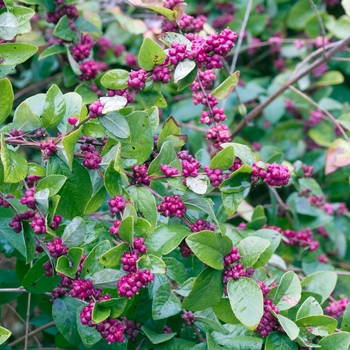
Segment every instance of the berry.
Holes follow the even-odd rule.
[[[107,95],[110,97],[112,97],[116,95],[125,97],[126,98],[128,103],[132,103],[134,101],[134,97],[132,96],[128,90],[129,89],[121,90],[112,90],[108,89],[107,91]]]
[[[165,325],[163,329],[163,333],[162,331],[163,334],[168,334],[172,333],[172,329],[166,325]]]
[[[238,249],[237,247],[233,247],[230,253],[224,257],[224,264],[226,265],[230,265],[240,260],[241,258],[240,253],[239,255]]]
[[[119,225],[120,227],[121,220],[116,220],[115,222],[114,220],[113,226],[110,227],[109,232],[114,235],[118,237],[119,237],[118,231]]]
[[[5,208],[10,208],[10,204],[9,202],[4,199],[6,198],[13,198],[15,197],[11,194],[9,194],[4,198],[0,193],[0,207],[3,206]]]
[[[90,34],[86,34],[82,36],[79,44],[76,45],[71,47],[72,54],[73,58],[77,61],[82,61],[90,56],[91,50],[94,45],[94,42]]]
[[[62,217],[58,215],[55,215],[50,225],[50,228],[55,231],[55,229],[56,231],[59,225],[62,221]]]
[[[308,227],[297,232],[288,229],[283,232],[285,237],[287,237],[287,241],[283,241],[288,245],[293,245],[297,247],[309,247],[310,251],[313,251],[317,249],[319,245],[319,242],[313,240],[313,236],[312,232]]]
[[[338,208],[336,212],[337,216],[342,216],[347,213],[349,212],[348,208],[347,208],[345,203],[339,203],[339,204]],[[8,196],[7,198],[9,198]]]
[[[289,181],[290,177],[289,171],[288,167],[274,163],[273,164],[265,163],[266,169],[262,168],[256,161],[252,166],[251,181],[254,184],[261,180],[271,186],[278,186],[287,185]]]
[[[46,243],[46,246],[49,252],[51,257],[56,259],[61,256],[67,254],[67,248],[62,242],[61,238],[56,237],[53,240]]]
[[[110,205],[110,210],[112,214],[116,214],[123,211],[124,210],[127,203],[123,198],[122,196],[118,195],[108,201],[109,207]]]
[[[191,230],[193,232],[199,232],[205,230],[215,231],[215,227],[209,222],[201,219],[199,219],[192,225]]]
[[[320,255],[317,257],[317,258],[319,262],[326,264],[329,262],[328,257],[324,254]]]
[[[262,292],[264,298],[266,298],[269,292],[270,292],[270,289],[264,282],[260,281],[255,282],[258,284]]]
[[[103,59],[105,56],[108,50],[112,48],[113,46],[112,42],[107,38],[105,37],[101,37],[97,40],[97,44],[99,48],[98,54],[101,59]]]
[[[182,1],[184,0],[165,0],[164,7],[167,8],[172,9],[177,5],[184,2]]]
[[[222,169],[218,168],[214,169],[210,169],[209,166],[205,166],[204,169],[204,170],[208,176],[213,187],[218,187],[222,181],[223,179],[223,173]]]
[[[54,12],[48,12],[46,15],[46,20],[47,22],[57,24],[61,17],[65,16],[66,14],[69,19],[75,19],[79,17],[79,14],[77,8],[72,4],[66,4],[64,5],[56,8]]]
[[[270,311],[274,311],[277,315],[279,312],[278,308],[274,305],[270,299],[265,299],[264,302],[264,311],[263,316],[258,326],[255,330],[255,332],[259,333],[262,337],[267,337],[272,331],[277,330],[279,325],[278,321],[276,317],[272,315]]]
[[[161,204],[157,205],[157,209],[163,216],[176,217],[182,217],[182,215],[186,212],[186,208],[183,202],[179,199],[180,195],[176,195],[174,196],[165,196],[163,201]]]
[[[123,270],[130,272],[136,272],[137,268],[136,267],[136,263],[138,259],[138,255],[136,254],[132,254],[128,252],[125,252],[122,257],[121,260]]]
[[[54,141],[54,140],[51,139],[40,143],[40,145],[42,152],[46,157],[50,157],[52,154],[58,150],[58,148]]]
[[[38,234],[44,234],[47,232],[46,229],[45,219],[40,216],[40,214],[35,214],[35,215],[32,221],[31,221],[30,225],[35,233]]]
[[[128,339],[132,342],[136,342],[136,338],[140,330],[141,326],[141,324],[139,323],[135,323],[135,322],[131,320],[126,320],[128,319],[124,316],[123,315],[122,322],[125,330],[124,332],[128,335]]]
[[[100,289],[94,288],[91,281],[87,280],[77,279],[78,280],[73,280],[71,287],[70,293],[69,291],[70,296],[84,300],[88,300],[94,298],[94,299],[98,299],[101,295],[102,291]]]
[[[320,123],[321,123],[322,120],[324,116],[323,112],[322,112],[318,110],[313,110],[310,115],[310,117],[306,124],[307,124],[308,127],[312,127]]]
[[[132,67],[136,67],[138,66],[137,62],[137,58],[136,55],[133,54],[128,52],[125,57],[125,61],[127,65],[127,66]]]
[[[336,301],[332,301],[325,309],[325,313],[330,316],[334,318],[338,318],[342,316],[349,302],[348,298],[346,297]]]
[[[91,301],[88,305],[84,307],[82,311],[80,313],[80,320],[83,325],[88,325],[89,327],[93,327],[96,325],[92,320],[92,312],[94,307],[95,301]]]
[[[213,146],[218,149],[222,143],[225,143],[230,141],[231,140],[231,136],[229,131],[228,126],[222,124],[218,124],[208,129],[206,139],[211,141]]]
[[[92,60],[89,60],[84,62],[80,65],[80,69],[82,73],[82,74],[77,77],[81,80],[88,80],[96,78],[97,75],[99,70],[99,67],[96,61]]]
[[[68,118],[68,122],[70,125],[74,125],[78,122],[78,118],[74,117],[75,116],[71,116]]]
[[[62,297],[66,295],[67,295],[67,291],[63,288],[59,287],[57,287],[53,289],[51,293],[52,296],[50,300],[52,303],[58,298]]]
[[[124,45],[116,45],[113,50],[116,57],[120,57],[121,55],[126,49]],[[134,64],[130,65],[132,66],[136,65]],[[135,62],[136,64],[136,59]]]
[[[87,152],[85,153],[85,157],[83,161],[83,165],[88,169],[95,169],[95,170],[99,169],[99,164],[101,163],[102,159],[100,153],[96,151],[92,152]]]
[[[141,70],[135,71],[131,70],[129,77],[129,79],[127,83],[130,88],[134,88],[136,90],[141,90],[144,88],[147,78],[147,72],[143,69],[139,69]]]
[[[140,184],[142,183],[148,186],[150,185],[150,178],[147,173],[147,166],[145,165],[135,165],[132,167],[134,182]]]
[[[103,115],[102,113],[103,109],[103,104],[99,101],[101,100],[98,100],[94,102],[89,106],[89,114],[91,118],[96,118]]]
[[[51,262],[50,261],[46,261],[43,265],[43,267],[45,271],[45,275],[48,277],[53,276],[53,267]]]
[[[231,22],[234,20],[234,16],[231,14],[227,13],[220,16],[219,16],[214,19],[212,24],[213,28],[217,29],[222,28],[226,26]]]
[[[24,135],[25,133],[24,131],[20,131],[14,128],[9,132],[10,136],[15,137],[19,137]]]
[[[302,164],[302,168],[304,173],[304,177],[311,177],[313,172],[314,168],[313,166],[307,166],[306,164]]]
[[[184,321],[185,325],[190,326],[196,322],[196,319],[194,315],[191,311],[183,311],[183,312],[182,316],[181,316]]]
[[[118,291],[119,296],[124,296],[128,298],[132,298],[136,294],[138,293],[141,288],[147,287],[148,283],[153,281],[154,275],[148,270],[138,270],[135,272],[129,273],[121,278],[121,280],[117,283]]]
[[[153,73],[151,77],[154,82],[158,82],[159,81],[164,84],[168,83],[171,79],[170,73],[170,69],[168,67],[160,66],[155,66],[153,69]]]
[[[38,176],[30,174],[30,175],[27,176],[26,182],[29,188],[30,187],[34,187],[37,182],[37,181],[41,179],[41,176]]]
[[[123,331],[124,333],[124,326],[119,320],[115,319],[108,318],[96,326],[96,330],[100,333],[101,333],[101,336],[107,340],[109,344],[114,342],[121,343],[124,341],[125,337]]]
[[[28,208],[35,209],[35,201],[34,194],[35,190],[34,188],[30,188],[32,189],[28,189],[25,193],[25,197],[24,195],[20,200],[20,202],[28,207]]]
[[[179,171],[177,170],[179,169],[173,168],[165,164],[162,164],[160,168],[160,169],[164,174],[167,177],[175,176],[178,175]]]
[[[185,150],[177,153],[178,158],[182,164],[182,174],[185,178],[190,176],[194,177],[198,176],[200,167],[201,166],[199,162],[192,156],[187,153],[189,152]]]
[[[133,253],[136,254],[142,254],[146,253],[147,249],[145,245],[144,244],[144,238],[134,238],[134,239],[133,243],[134,247],[132,250]]]

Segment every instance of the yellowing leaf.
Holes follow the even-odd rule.
[[[330,146],[328,150],[326,155],[325,174],[329,174],[333,172],[339,168],[344,167],[350,164],[350,142],[342,139],[336,139]]]

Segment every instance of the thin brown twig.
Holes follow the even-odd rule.
[[[28,338],[30,322],[30,313],[31,297],[31,293],[28,293],[27,304],[26,320],[25,325],[25,339],[24,350],[27,350],[28,348],[28,342],[29,338]],[[33,264],[31,262],[31,268]]]
[[[201,342],[206,342],[206,340],[205,339],[199,331],[197,327],[193,324],[192,323],[192,327],[198,337]]]
[[[326,114],[329,119],[333,124],[337,126],[338,130],[339,129],[346,140],[349,141],[349,137],[347,135],[345,131],[338,121],[332,114],[317,103],[308,96],[298,89],[293,86],[289,86],[289,90],[290,89],[306,100],[313,105]]]
[[[260,104],[255,108],[242,120],[238,124],[231,134],[231,137],[234,138],[245,126],[247,122],[250,122],[259,116],[265,107],[267,106],[280,95],[292,85],[309,73],[317,67],[331,58],[335,54],[341,50],[350,43],[350,36],[346,39],[341,41],[338,45],[328,52],[327,52],[325,56],[318,59],[313,62],[309,67],[292,78],[292,77],[285,83],[276,91],[267,98],[264,102]]]
[[[320,31],[322,38],[322,43],[323,55],[324,57],[326,53],[325,44],[325,40],[326,32],[325,27],[324,25],[321,17],[313,0],[309,0],[310,3],[313,10],[314,11],[318,21],[320,27]]]
[[[28,339],[50,327],[55,326],[55,322],[53,321],[36,329],[12,342],[7,346],[12,347],[23,341],[27,337]]]

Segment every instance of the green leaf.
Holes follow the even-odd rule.
[[[96,92],[92,91],[89,86],[83,83],[77,86],[74,91],[80,95],[84,104],[90,104],[97,100],[98,98]]]
[[[189,50],[190,50],[192,46],[192,42],[183,35],[178,33],[170,32],[167,32],[160,34],[158,37],[159,40],[165,44],[170,47],[174,41],[175,42],[181,44],[185,44],[188,51]]]
[[[57,85],[52,85],[48,91],[46,97],[43,111],[42,116],[43,126],[47,129],[53,129],[59,125],[65,114],[66,110],[66,103],[62,93]]]
[[[304,301],[298,310],[296,316],[296,320],[297,320],[304,317],[318,315],[323,315],[323,309],[314,297],[310,296]]]
[[[103,265],[99,262],[99,257],[111,248],[111,245],[109,241],[105,240],[96,245],[91,251],[84,261],[81,274],[83,278],[87,279],[88,277],[92,275],[99,270],[104,269]]]
[[[69,21],[67,15],[62,16],[59,21],[55,27],[53,34],[57,37],[62,39],[65,41],[73,41],[75,34],[71,28],[69,24]]]
[[[81,344],[81,339],[78,332],[77,325],[77,310],[83,304],[78,300],[68,296],[56,299],[52,307],[52,314],[55,324],[59,331],[68,342],[73,345],[77,346]]]
[[[136,210],[141,216],[141,217],[145,219],[151,224],[152,228],[155,228],[157,222],[158,214],[155,199],[148,189],[141,187],[132,186],[128,188],[128,192],[132,199]]]
[[[24,25],[34,16],[35,12],[34,10],[28,7],[20,6],[16,5],[18,6],[14,6],[13,10],[11,11],[15,16],[17,20],[18,24],[19,27]]]
[[[14,125],[12,126],[18,130],[24,131],[25,132],[32,131],[41,127],[42,125],[42,121],[38,116],[33,113],[29,105],[24,102],[23,102],[16,108],[13,121]]]
[[[97,324],[102,322],[107,319],[110,315],[111,310],[108,308],[100,308],[97,302],[95,302],[92,312],[92,321]]]
[[[156,291],[152,303],[152,317],[154,320],[158,320],[173,316],[181,312],[182,309],[180,300],[171,292],[170,282],[162,284]]]
[[[349,131],[350,131],[350,113],[347,113],[342,115],[337,119],[340,124],[346,129]],[[1,85],[1,81],[0,79],[0,83]],[[1,105],[1,101],[0,103]],[[1,121],[1,117],[0,119]]]
[[[97,331],[95,327],[89,327],[88,325],[84,325],[81,323],[80,314],[84,308],[84,304],[77,309],[76,315],[77,329],[77,330],[82,341],[85,347],[89,348],[90,347],[91,347],[97,343],[102,339],[101,334]]]
[[[38,192],[44,189],[49,189],[49,197],[51,197],[58,193],[66,181],[67,177],[63,175],[50,175],[46,177],[45,177],[39,181],[35,188],[35,191]]]
[[[246,327],[250,330],[254,330],[258,325],[263,315],[263,297],[260,288],[256,282],[247,278],[243,277],[237,280],[232,279],[228,282],[227,287],[227,291],[231,306],[232,310],[239,321]]]
[[[65,135],[62,140],[62,144],[66,153],[66,155],[68,162],[69,169],[72,170],[72,168],[74,157],[74,153],[75,147],[80,136],[80,134],[82,130],[82,126],[76,130],[72,132],[68,135]]]
[[[344,312],[342,319],[341,326],[341,330],[349,332],[350,330],[350,304],[349,302]]]
[[[266,339],[265,348],[263,349],[268,350],[298,350],[298,345],[294,342],[290,340],[288,336],[280,332],[271,332]]]
[[[320,340],[318,344],[319,345],[321,346],[320,350],[347,350],[350,344],[350,334],[347,332],[339,332],[327,336]]]
[[[163,63],[165,59],[165,54],[163,49],[151,39],[149,37],[145,37],[140,49],[138,57],[138,60],[140,67],[148,71],[148,70],[152,70],[155,65],[159,65]]]
[[[166,265],[166,272],[165,272],[167,276],[168,277],[173,280],[177,283],[183,283],[187,280],[189,276],[187,271],[185,267],[180,261],[175,258],[169,257],[165,257],[167,258],[163,258],[164,262]]]
[[[319,271],[305,277],[301,283],[304,290],[318,294],[323,298],[321,304],[330,296],[334,289],[337,281],[337,276],[335,272],[329,271]],[[325,280],[328,283],[324,283]]]
[[[237,210],[240,204],[244,199],[244,191],[240,191],[242,192],[232,193],[227,193],[221,192],[222,200],[226,213],[230,216],[234,214]]]
[[[177,91],[181,91],[185,89],[185,88],[189,86],[193,83],[197,76],[198,69],[197,66],[187,75],[182,79],[178,81],[178,84]]]
[[[157,256],[165,255],[169,253],[176,248],[185,237],[191,234],[191,232],[186,226],[176,224],[171,226],[167,225],[161,224],[145,239],[145,244],[149,252],[154,254]]]
[[[255,236],[250,236],[241,240],[238,245],[239,252],[241,256],[240,264],[241,262],[245,268],[253,266],[263,252],[269,247],[270,243],[268,240]]]
[[[218,304],[212,307],[215,314],[222,322],[230,324],[239,324],[240,322],[236,317],[233,312],[228,298],[222,298]]]
[[[98,305],[102,308],[109,308],[110,310],[110,317],[112,318],[116,318],[120,316],[124,311],[127,305],[127,300],[124,298],[112,298],[112,299],[100,301]]]
[[[156,6],[150,5],[145,6],[145,7],[160,14],[164,16],[171,21],[174,21],[176,18],[176,13],[175,9],[174,11],[167,8]]]
[[[4,343],[5,343],[6,340],[11,336],[12,332],[3,327],[0,326],[0,345]]]
[[[28,44],[20,43],[10,43],[6,44],[0,44],[0,57],[1,61],[0,66],[14,66],[24,62],[34,55],[38,49],[36,46]]]
[[[113,197],[117,195],[122,195],[123,191],[123,186],[125,183],[121,174],[114,169],[114,165],[115,161],[111,159],[111,161],[107,168],[105,172],[105,183],[106,189],[110,195],[111,196]]]
[[[300,320],[295,321],[296,325],[300,327],[306,328],[308,332],[315,335],[316,336],[326,336],[329,334],[334,332],[337,327],[338,323],[337,320],[332,317],[328,316],[320,315],[316,315],[312,316],[309,316],[298,319]]]
[[[125,273],[124,271],[117,270],[106,268],[101,270],[94,273],[91,277],[94,287],[99,288],[110,288],[115,289],[117,283]],[[96,260],[97,262],[97,257]]]
[[[71,247],[80,245],[84,240],[84,238],[86,234],[86,228],[85,221],[80,217],[75,217],[65,228],[61,238],[63,243],[68,247]]]
[[[300,281],[297,275],[292,271],[288,271],[283,275],[279,284],[277,288],[274,299],[274,303],[280,311],[289,309],[294,306],[297,305],[301,297],[301,286]]]
[[[312,9],[308,0],[300,0],[294,4],[290,10],[287,20],[287,24],[289,28],[297,30],[301,30],[301,29],[305,28],[305,24],[308,17],[313,10]]]
[[[38,260],[35,263],[24,276],[22,282],[23,287],[30,293],[36,294],[40,294],[51,291],[57,286],[61,278],[57,276],[51,277],[46,277],[45,272],[43,265],[47,260],[47,256],[43,256]]]
[[[0,14],[0,38],[4,40],[11,40],[16,36],[19,25],[17,20],[15,16],[11,13],[9,12],[5,12]]]
[[[47,57],[58,54],[65,54],[66,52],[66,47],[63,45],[55,44],[53,45],[48,47],[44,49],[41,53],[38,58],[38,62],[39,61]]]
[[[134,228],[134,219],[132,216],[128,216],[128,217],[123,218],[118,229],[118,233],[121,239],[133,246]]]
[[[12,105],[14,100],[14,95],[11,82],[6,78],[0,80],[0,90],[2,93],[2,97],[0,100],[0,123],[1,123],[7,118],[10,113],[12,109]],[[1,51],[1,47],[0,45],[0,49]]]
[[[228,179],[223,181],[220,185],[219,188],[221,192],[228,193],[237,193],[242,191],[247,188],[251,185],[250,179],[251,173],[251,167],[243,163],[242,167],[232,173]]]
[[[181,164],[177,156],[175,151],[174,146],[171,142],[167,141],[162,144],[160,151],[158,155],[151,163],[148,168],[148,175],[151,176],[163,175],[163,173],[160,169],[161,165],[165,164],[170,166],[179,170],[179,174],[181,170]]]
[[[174,73],[174,81],[176,84],[179,80],[183,79],[187,76],[193,71],[196,66],[196,65],[195,61],[187,59],[184,60],[179,62],[176,67]]]
[[[247,228],[255,230],[261,228],[266,224],[267,220],[264,209],[261,205],[259,205],[255,207],[251,220],[247,225]]]
[[[262,267],[266,265],[272,256],[273,254],[279,246],[281,241],[281,234],[278,232],[274,230],[266,229],[262,229],[257,231],[252,235],[257,236],[266,239],[270,241],[270,245],[266,249],[260,256],[256,263],[255,262],[254,267]]]
[[[121,69],[112,69],[114,70],[110,70],[103,75],[100,81],[102,85],[108,89],[116,90],[123,89],[127,88],[127,84],[129,77],[129,72],[126,71]]]
[[[188,296],[184,299],[182,304],[185,309],[196,311],[203,310],[209,307],[217,305],[220,301],[223,293],[223,289],[222,272],[211,268],[207,267],[199,274],[195,281],[192,289]]]
[[[210,350],[222,350],[223,348],[221,346],[217,345],[215,341],[209,332],[206,333],[207,345],[207,349]]]
[[[207,309],[200,311],[195,312],[195,317],[197,322],[199,322],[199,326],[201,329],[206,328],[202,326],[204,324],[209,326],[211,330],[227,335],[230,333],[220,322],[213,311],[212,308],[207,308]]]
[[[235,155],[234,152],[234,147],[232,146],[228,146],[215,155],[210,162],[210,168],[213,169],[219,168],[223,170],[228,170],[233,164]]]
[[[186,238],[186,242],[198,259],[206,264],[211,267],[218,270],[224,270],[223,258],[232,251],[232,242],[228,236],[222,236],[221,233],[209,231],[202,231],[200,232],[191,234]]]
[[[143,325],[141,328],[141,329],[145,334],[152,344],[159,344],[173,338],[176,334],[176,333],[159,334],[152,331],[150,329]]]
[[[211,95],[215,97],[219,100],[222,100],[228,97],[233,90],[234,90],[238,83],[239,79],[240,71],[236,71],[230,76],[225,80],[216,88],[211,92]]]
[[[168,136],[173,135],[178,135],[181,133],[180,128],[177,122],[173,116],[170,116],[164,123],[159,135],[157,146],[159,150],[160,150],[163,143]]]
[[[344,77],[341,72],[337,71],[327,71],[329,72],[325,72],[317,82],[312,85],[317,86],[325,86],[341,84],[344,82]]]
[[[164,261],[155,255],[149,254],[141,256],[141,257],[137,262],[137,267],[141,269],[147,269],[151,271],[151,273],[156,274],[164,274],[169,273],[169,271]]]
[[[75,278],[75,275],[79,267],[83,253],[84,252],[82,248],[78,247],[73,247],[69,249],[67,253],[68,257],[64,255],[59,257],[57,260],[56,269],[57,272],[67,276],[73,279]]]
[[[74,160],[72,166],[72,172],[69,168],[61,159],[56,156],[51,156],[50,160],[47,164],[47,175],[56,174],[66,175],[67,179],[64,185],[58,193],[61,197],[58,207],[57,212],[67,219],[73,219],[74,217],[83,215],[85,208],[91,197],[92,193],[92,187],[90,177],[87,169]]]
[[[281,326],[288,336],[290,340],[294,340],[298,337],[300,330],[299,328],[293,321],[286,317],[280,314],[277,314],[273,311],[270,312],[278,319],[278,320]]]
[[[151,132],[151,128],[149,124],[148,117],[148,113],[140,111],[136,111],[127,116],[127,121],[129,125],[130,131],[130,136],[131,142],[124,146],[123,147],[121,153],[121,157],[124,161],[126,167],[130,167],[136,164],[141,164],[147,160],[153,150],[153,137]]]
[[[224,143],[220,146],[223,148],[234,146],[235,156],[241,159],[243,163],[245,163],[250,166],[256,161],[256,159],[255,155],[249,147],[245,145],[237,143]]]
[[[18,153],[7,148],[7,146],[4,140],[4,134],[1,134],[1,160],[3,165],[4,173],[4,182],[9,183],[17,183],[21,181],[26,177],[27,173],[27,168],[28,168],[26,159],[24,158]]]
[[[101,264],[105,266],[112,267],[116,266],[119,264],[124,252],[128,251],[129,247],[127,243],[123,242],[105,252],[100,256],[98,260]]]

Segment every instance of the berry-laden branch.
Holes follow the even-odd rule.
[[[280,95],[292,85],[297,82],[303,77],[312,71],[317,67],[326,62],[333,56],[340,51],[350,43],[350,36],[342,41],[335,47],[327,53],[322,57],[313,62],[310,66],[295,76],[291,78],[276,91],[272,94],[262,103],[253,109],[244,119],[245,120],[240,121],[231,134],[232,138],[236,136],[244,127],[248,123],[255,119],[255,118],[259,117],[264,108],[266,107]]]

